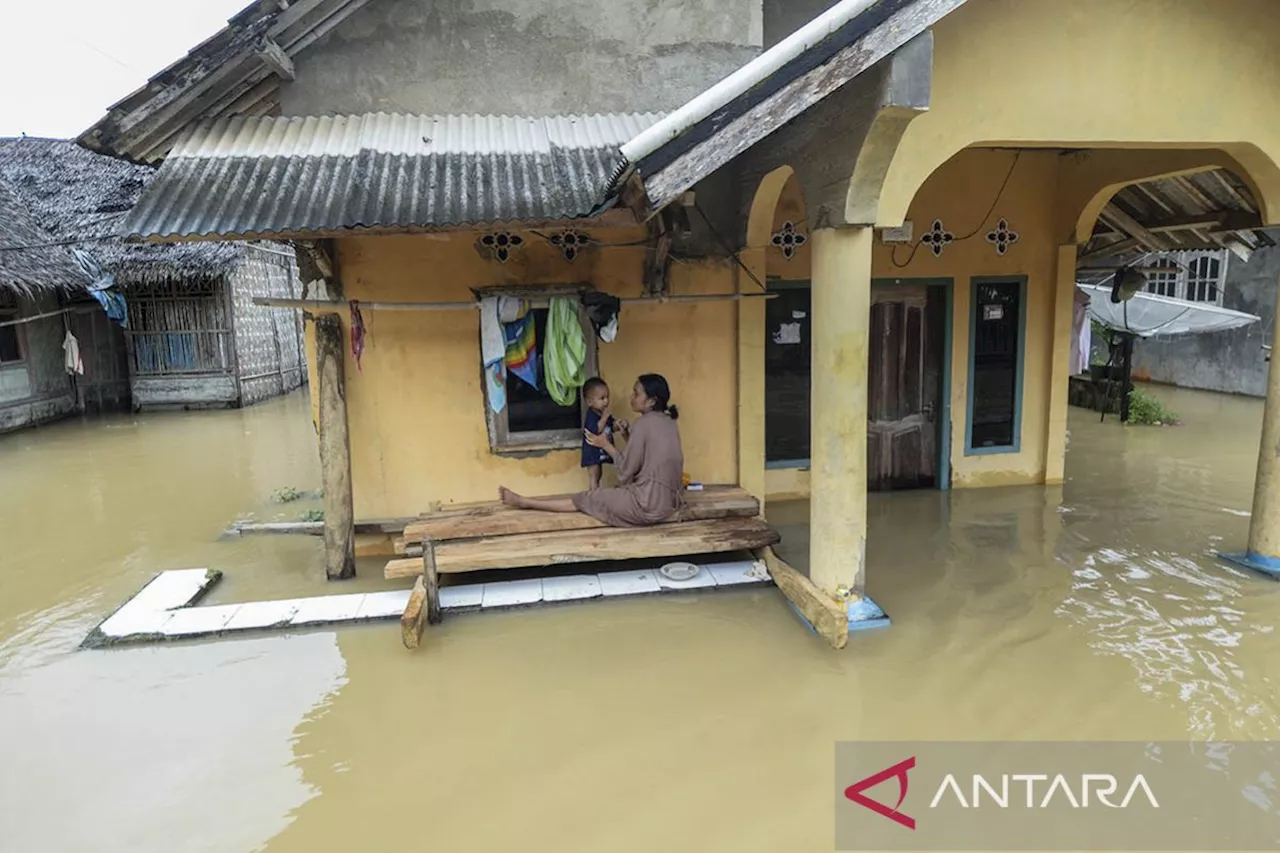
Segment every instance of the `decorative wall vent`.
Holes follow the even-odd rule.
[[[482,254],[488,254],[501,263],[506,263],[514,252],[523,245],[524,239],[520,236],[506,231],[484,234],[479,241],[479,247]]]
[[[793,222],[787,221],[783,225],[780,231],[772,235],[771,244],[780,249],[785,259],[791,259],[799,248],[805,244],[808,239],[806,235],[797,231]]]
[[[551,235],[549,239],[551,243],[560,249],[566,260],[571,261],[575,260],[581,252],[591,244],[591,237],[586,233],[570,230]]]
[[[995,229],[986,234],[986,240],[995,246],[997,253],[1002,256],[1006,254],[1009,248],[1020,240],[1020,234],[1010,228],[1006,219],[1002,218],[998,222]]]
[[[927,245],[935,257],[941,256],[946,247],[955,240],[955,235],[946,229],[940,219],[935,219],[929,231],[923,234],[920,239],[922,244]]]

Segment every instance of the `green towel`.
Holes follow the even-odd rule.
[[[585,367],[587,344],[579,318],[577,300],[570,297],[553,297],[550,302],[544,347],[544,373],[547,389],[552,398],[559,406],[571,407],[577,399],[578,391],[585,382]]]

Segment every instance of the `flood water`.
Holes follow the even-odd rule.
[[[1209,556],[1212,549],[1245,544],[1262,402],[1160,388],[1186,424],[1175,428],[1127,428],[1072,409],[1066,486],[872,496],[868,591],[895,620],[891,629],[856,635],[836,654],[801,626],[773,588],[447,618],[416,654],[403,650],[395,623],[159,647],[77,652],[82,636],[159,569],[210,565],[227,573],[213,602],[325,593],[319,541],[305,536],[216,540],[236,517],[290,518],[315,503],[274,504],[273,490],[318,486],[307,398],[298,395],[243,411],[154,415],[70,422],[0,438],[0,851],[309,851],[431,848],[452,851],[832,850],[831,774],[835,741],[865,739],[1268,739],[1280,737],[1280,699],[1269,669],[1280,654],[1280,585],[1230,568]],[[805,507],[773,507],[791,558],[803,562]],[[387,588],[370,560],[351,589]]]

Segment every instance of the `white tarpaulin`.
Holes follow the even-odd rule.
[[[1129,301],[1116,304],[1111,301],[1111,284],[1099,285],[1080,283],[1076,286],[1090,297],[1090,316],[1108,328],[1119,331],[1127,331],[1141,337],[1212,332],[1241,327],[1259,321],[1261,317],[1205,303],[1195,303],[1147,293],[1137,293]]]

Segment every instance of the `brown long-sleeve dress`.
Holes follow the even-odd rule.
[[[682,495],[683,457],[677,423],[664,413],[650,412],[641,416],[632,427],[630,438],[625,448],[620,448],[614,462],[620,486],[579,493],[573,497],[575,508],[613,527],[642,527],[662,523],[680,507]]]

